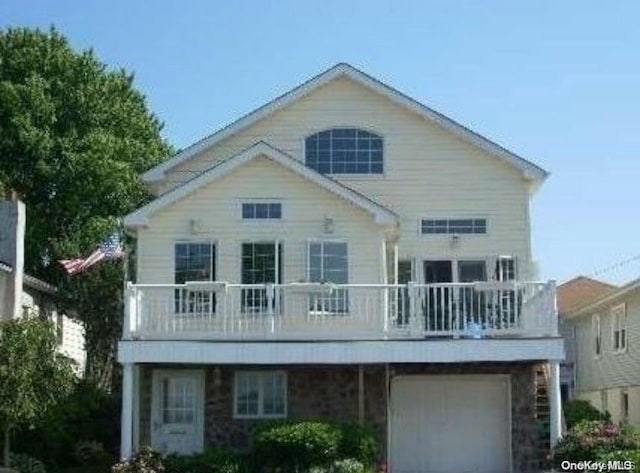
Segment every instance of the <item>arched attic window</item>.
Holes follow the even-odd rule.
[[[380,136],[364,130],[352,128],[334,128],[310,135],[305,141],[305,162],[308,167],[324,174],[383,174],[383,141]]]

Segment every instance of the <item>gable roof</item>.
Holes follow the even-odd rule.
[[[592,313],[592,311],[596,310],[632,292],[640,289],[640,277],[600,297],[588,304],[576,308],[567,315],[570,317],[574,317],[586,314]]]
[[[557,287],[557,299],[558,313],[565,314],[590,303],[605,295],[609,294],[618,289],[618,287],[607,283],[584,276],[579,276],[562,284]]]
[[[392,211],[348,187],[306,166],[302,163],[284,152],[264,142],[260,141],[248,148],[218,163],[211,168],[174,189],[169,191],[143,207],[126,216],[124,220],[125,226],[133,228],[146,225],[153,214],[185,197],[201,187],[225,176],[235,169],[258,157],[263,156],[279,164],[352,204],[371,214],[374,218],[376,223],[382,225],[394,225],[398,223],[398,216]]]
[[[467,142],[512,165],[521,170],[525,177],[539,183],[548,176],[547,171],[479,134],[365,73],[346,63],[340,63],[331,68],[221,129],[186,148],[170,159],[159,164],[142,175],[143,180],[150,183],[164,180],[167,171],[192,158],[204,150],[250,126],[262,119],[285,107],[331,81],[341,77],[346,77],[388,98],[393,102],[442,127]]]

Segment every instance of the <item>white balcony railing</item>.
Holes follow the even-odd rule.
[[[243,285],[217,282],[190,282],[180,285],[128,284],[126,297],[124,339],[161,339],[278,340],[348,339],[415,338],[442,336],[477,338],[506,336],[515,337],[557,336],[557,316],[555,302],[555,284],[551,282],[491,282],[393,285],[300,283]]]

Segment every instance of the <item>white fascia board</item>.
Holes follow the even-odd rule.
[[[542,360],[563,360],[565,356],[563,338],[552,338],[457,340],[405,340],[278,342],[232,342],[141,340],[118,342],[118,361],[122,363],[171,363],[194,364],[244,364],[267,365],[277,364],[288,365],[312,364],[435,363],[486,362],[508,362]]]
[[[145,206],[126,216],[124,222],[126,227],[133,228],[147,225],[149,217],[160,210],[187,196],[199,188],[225,176],[235,169],[257,157],[263,156],[291,170],[297,174],[373,215],[377,224],[384,225],[395,225],[398,221],[398,216],[394,213],[361,194],[326,176],[306,166],[294,158],[264,142],[258,143],[237,154],[225,160],[193,179],[159,197]]]
[[[186,161],[212,146],[280,110],[316,89],[341,76],[345,76],[363,85],[388,98],[395,103],[438,125],[471,144],[498,158],[503,159],[521,170],[525,179],[540,182],[548,177],[548,172],[538,166],[464,126],[346,63],[341,63],[318,75],[297,87],[214,133],[195,143],[165,162],[159,164],[142,175],[142,180],[149,183],[161,181],[166,177],[166,172]]]

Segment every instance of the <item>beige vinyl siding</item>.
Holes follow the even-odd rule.
[[[598,309],[591,313],[582,315],[569,321],[576,327],[576,351],[577,367],[576,378],[577,384],[576,388],[580,395],[594,391],[631,386],[640,386],[640,290],[635,290],[622,299],[614,300],[606,306]],[[626,303],[627,323],[627,350],[620,353],[614,353],[613,349],[611,308],[624,302]],[[602,331],[602,352],[600,357],[594,358],[593,337],[591,327],[591,319],[594,312],[600,315]],[[632,396],[630,391],[630,405]]]
[[[154,215],[148,227],[140,230],[138,235],[138,283],[174,283],[174,244],[178,241],[216,241],[217,279],[232,282],[240,282],[242,242],[281,240],[284,244],[284,282],[306,280],[307,241],[311,239],[328,239],[348,242],[349,280],[354,283],[382,283],[382,244],[384,239],[381,228],[375,225],[372,216],[278,164],[264,157],[258,157],[224,177],[199,189],[187,197]],[[246,199],[276,199],[282,202],[283,221],[242,221],[241,216],[241,202]],[[327,215],[334,219],[334,230],[332,234],[324,234],[324,220]],[[199,228],[195,235],[191,232],[190,219],[197,219]]]
[[[314,132],[333,127],[359,127],[381,135],[384,141],[384,176],[334,176],[341,181],[399,214],[401,219],[400,257],[474,258],[506,254],[520,257],[520,277],[530,276],[527,265],[530,260],[529,221],[529,184],[514,167],[472,146],[436,125],[410,112],[368,89],[346,78],[340,77],[282,110],[225,140],[171,171],[166,180],[157,190],[165,191],[176,186],[219,161],[263,140],[304,161],[304,138]],[[452,246],[450,236],[421,236],[419,229],[420,217],[486,217],[488,221],[488,235],[463,235],[458,244]]]

